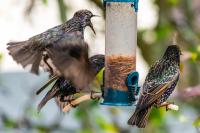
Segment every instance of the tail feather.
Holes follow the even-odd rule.
[[[151,111],[151,107],[149,107],[149,108],[141,110],[137,110],[136,108],[136,110],[129,120],[128,119],[128,124],[131,125],[135,125],[139,128],[145,128],[145,127],[147,124],[149,115]]]
[[[57,80],[57,78],[59,77],[55,76],[53,77],[48,81],[46,81],[48,82],[44,84],[36,93],[37,95],[41,93],[44,89],[48,87],[53,81]],[[52,88],[53,88],[53,87],[52,86]]]
[[[58,94],[60,89],[58,88],[56,84],[52,87],[52,89],[48,91],[48,92],[45,96],[41,101],[38,106],[38,111],[39,113],[42,108],[49,100],[53,98]]]
[[[39,67],[41,59],[42,59],[42,55],[41,51],[33,51],[32,49],[32,45],[34,45],[33,43],[29,43],[29,41],[23,41],[21,42],[11,42],[6,45],[8,45],[7,50],[8,48],[9,53],[16,62],[20,64],[24,67],[25,67],[30,64],[32,65],[31,72],[33,73],[38,74],[39,71]]]

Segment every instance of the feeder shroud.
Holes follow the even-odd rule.
[[[137,3],[129,1],[122,2],[122,0],[109,0],[105,1],[106,11],[106,41],[105,56],[106,54],[105,61],[104,92],[104,100],[103,105],[132,105],[135,100],[135,96],[138,92],[139,87],[138,86],[138,79],[139,75],[136,71],[136,57],[137,35]]]

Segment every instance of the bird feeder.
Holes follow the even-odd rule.
[[[103,96],[104,98],[103,105],[120,106],[129,106],[133,104],[136,100],[135,96],[138,95],[139,90],[138,83],[139,74],[136,71],[136,57],[137,35],[137,18],[138,4],[138,0],[104,0],[104,4],[106,9],[106,32],[105,45],[106,43],[105,50],[105,62],[104,85],[104,92]]]

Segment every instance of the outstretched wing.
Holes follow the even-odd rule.
[[[64,38],[67,45],[67,41],[78,40],[82,40],[83,38],[83,37],[82,33],[78,31],[74,32],[68,33],[63,30],[62,31],[62,26],[57,26],[44,32],[29,39],[25,41],[17,42],[11,42],[6,45],[8,45],[7,50],[8,48],[9,53],[16,62],[20,64],[24,67],[31,65],[31,72],[37,74],[39,73],[39,67],[41,64],[41,60],[43,60],[43,58],[42,56],[45,52],[45,48],[51,46],[52,44],[56,45],[62,38]]]
[[[16,42],[11,42],[6,45],[8,45],[7,50],[8,48],[9,53],[16,62],[20,64],[24,67],[25,67],[30,64],[32,65],[31,70],[32,73],[38,74],[39,68],[40,63],[42,58],[42,52],[39,46],[36,51],[36,45],[34,45],[32,41],[26,40],[28,41]]]
[[[56,81],[53,86],[47,93],[38,106],[38,112],[50,99],[55,97],[56,102],[62,111],[62,109],[67,105],[65,104],[69,104],[69,101],[72,100],[74,94],[78,93],[76,88],[74,87],[73,86],[69,80],[67,80],[63,77],[53,77],[41,88],[35,93],[38,94],[51,84],[56,80]],[[89,60],[94,71],[95,71],[95,76],[104,66],[104,55],[103,55],[97,54],[99,55],[95,55],[89,58]]]
[[[51,46],[46,48],[47,53],[48,55],[51,59],[56,68],[58,69],[61,74],[60,76],[64,76],[66,80],[72,81],[72,82],[74,86],[75,87],[79,89],[85,89],[88,85],[93,79],[95,77],[95,73],[91,66],[91,63],[89,62],[88,51],[88,44],[82,40],[75,40],[69,41],[64,39],[60,39],[56,44],[51,45]]]

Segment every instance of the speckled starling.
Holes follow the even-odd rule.
[[[90,74],[91,71],[89,70],[90,66],[88,59],[88,45],[84,41],[84,31],[85,27],[89,26],[93,31],[95,33],[91,20],[92,17],[97,16],[92,14],[89,10],[81,10],[76,12],[72,18],[66,22],[62,24],[52,28],[25,41],[19,42],[11,42],[7,44],[8,46],[9,53],[17,63],[21,64],[24,67],[31,64],[31,72],[37,74],[38,74],[39,70],[39,66],[41,66],[41,64],[45,64],[49,70],[53,75],[63,75],[67,79],[73,82],[74,85],[79,88],[84,88],[87,83],[92,79]]]
[[[38,106],[38,111],[42,110],[41,109],[50,99],[55,98],[56,102],[59,106],[62,109],[65,105],[70,103],[70,102],[74,97],[73,98],[74,94],[81,92],[80,91],[80,90],[76,88],[72,85],[71,81],[67,80],[63,77],[58,77],[60,78],[54,78],[49,82],[52,83],[54,81],[56,81],[52,87],[47,93],[43,99],[41,101]],[[95,55],[89,58],[89,60],[91,64],[93,71],[94,69],[95,75],[104,67],[104,55],[102,55],[98,54],[100,55]],[[43,87],[44,88],[48,87],[49,83]],[[40,90],[36,92],[38,94],[42,91]]]
[[[146,126],[149,115],[153,106],[157,107],[161,107],[165,103],[167,109],[167,105],[168,105],[166,101],[175,88],[176,85],[179,79],[180,71],[180,56],[181,52],[178,46],[176,45],[169,45],[163,57],[151,67],[143,85],[143,88],[141,92],[140,97],[137,104],[136,109],[134,113],[130,119],[128,120],[128,124],[131,125],[135,125],[140,128],[144,128]]]

